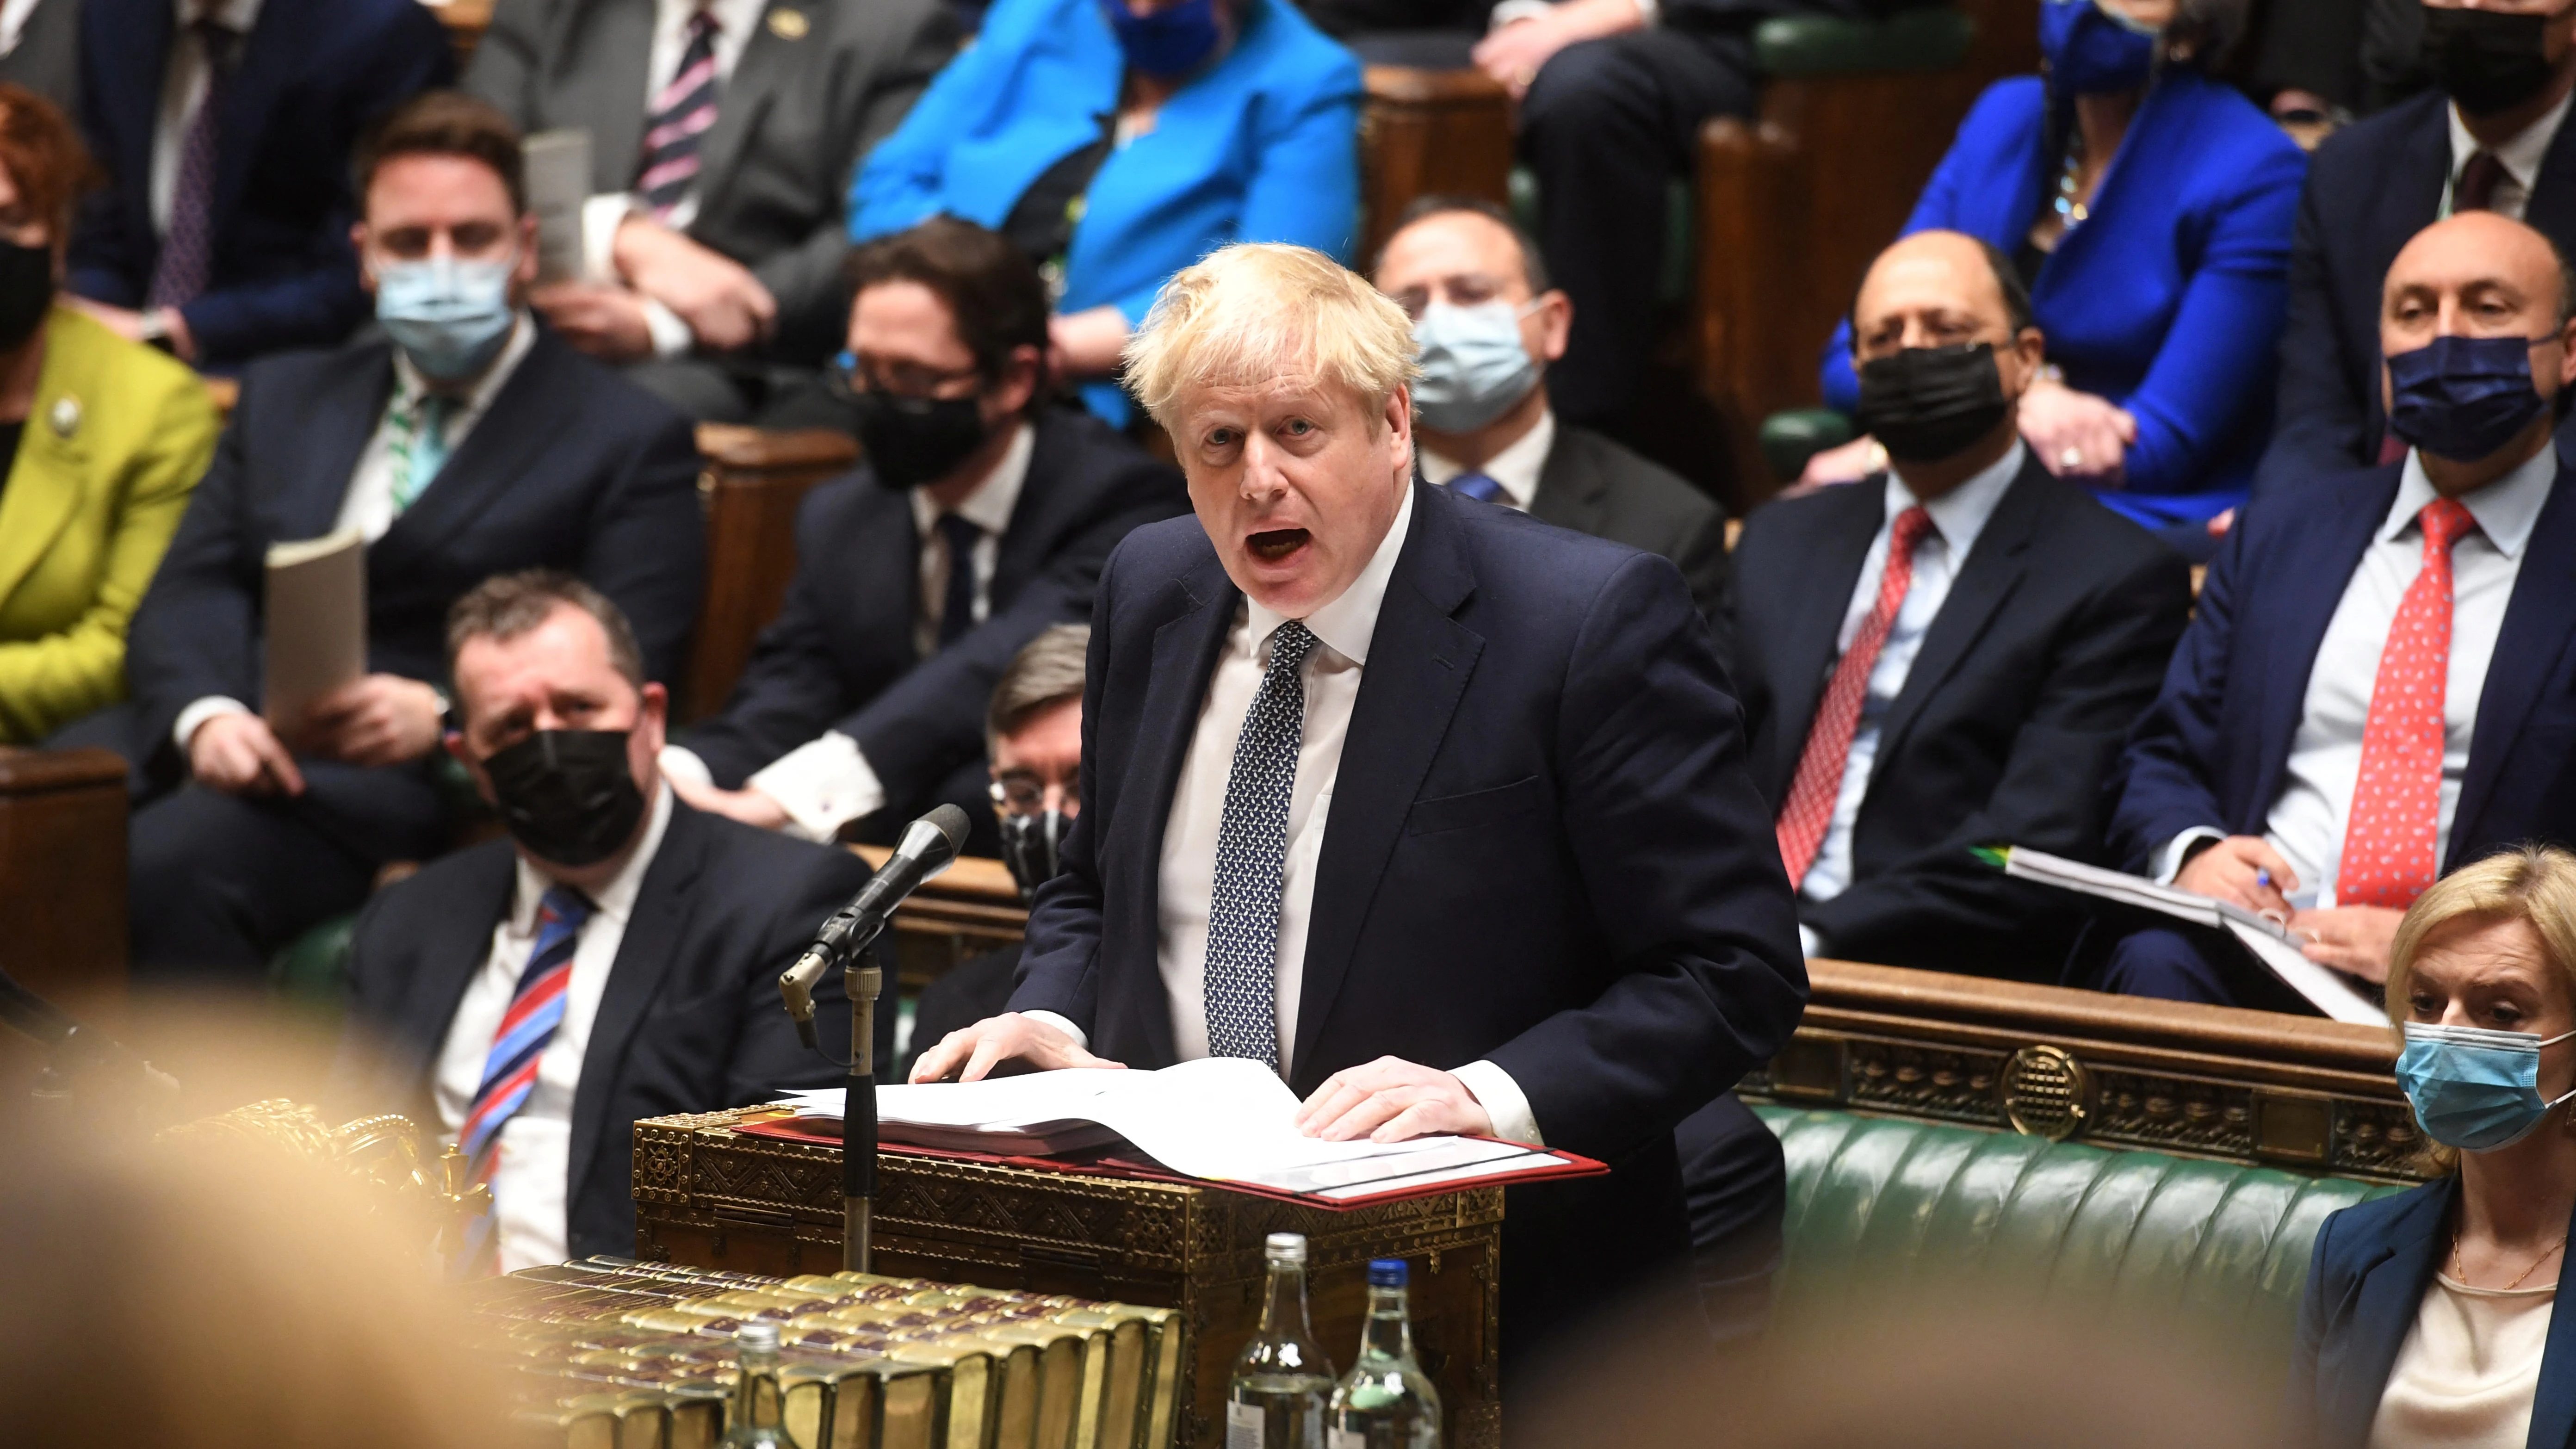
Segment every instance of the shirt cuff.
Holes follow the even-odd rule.
[[[614,259],[614,239],[619,225],[636,208],[635,197],[626,193],[592,195],[584,199],[580,213],[580,241],[585,280],[596,283],[620,284],[622,280]]]
[[[1479,1060],[1460,1067],[1452,1073],[1488,1112],[1494,1138],[1534,1146],[1545,1145],[1526,1096],[1507,1072],[1489,1060]]]
[[[1812,959],[1822,955],[1821,941],[1811,927],[1801,924],[1798,929],[1802,957]]]
[[[693,751],[681,746],[666,744],[657,756],[658,767],[664,776],[679,783],[702,788],[715,788],[710,768]]]
[[[656,359],[669,359],[687,355],[695,345],[694,333],[690,326],[666,305],[655,298],[638,294]]]
[[[1041,1009],[1019,1013],[1028,1019],[1050,1025],[1070,1036],[1078,1048],[1088,1050],[1087,1033],[1069,1019],[1057,1013]]]
[[[2156,857],[2156,872],[2153,878],[2156,884],[2172,886],[2192,847],[2199,842],[2223,840],[2226,832],[2210,827],[2196,827],[2179,834],[2166,844]]]
[[[775,799],[791,818],[792,833],[820,843],[830,843],[844,824],[875,812],[885,804],[884,787],[850,736],[829,732],[785,755],[749,778],[746,785]]]
[[[211,719],[223,715],[253,713],[243,702],[224,696],[207,696],[192,702],[179,713],[173,728],[173,740],[182,757],[187,756],[193,735],[198,728]]]
[[[1522,20],[1539,18],[1550,13],[1555,8],[1549,0],[1500,0],[1489,13],[1488,32],[1498,31],[1508,25]]]

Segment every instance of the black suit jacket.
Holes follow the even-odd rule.
[[[824,1057],[802,1047],[781,1005],[775,979],[811,940],[819,923],[864,885],[869,871],[856,857],[703,814],[673,800],[671,821],[641,884],[584,1052],[573,1112],[567,1202],[572,1256],[633,1252],[632,1123],[639,1118],[753,1104],[789,1087],[831,1086],[844,1078]],[[515,882],[514,849],[497,839],[442,858],[374,896],[357,924],[352,944],[352,1000],[335,1093],[355,1111],[405,1111],[435,1123],[432,1091],[437,1059],[465,990],[489,957],[494,929],[510,908]],[[816,993],[824,1051],[847,1057],[849,1012],[836,974]]]
[[[2431,90],[2334,134],[2315,153],[2303,194],[2291,262],[2287,321],[2282,337],[2274,435],[2258,469],[2258,492],[2333,472],[2376,466],[2387,425],[2381,398],[2379,330],[2382,290],[2388,268],[2407,241],[2438,218],[2450,168],[2447,95]],[[2526,221],[2568,251],[2576,252],[2576,126],[2562,126],[2547,152],[2527,207]]]
[[[1680,569],[1702,614],[1715,626],[1723,619],[1728,573],[1725,509],[1679,476],[1597,432],[1560,423],[1528,512],[1541,520],[1666,557]],[[1729,652],[1721,638],[1721,658]]]
[[[348,233],[358,210],[349,169],[352,147],[368,126],[414,93],[451,82],[455,62],[443,26],[418,0],[265,0],[251,34],[240,43],[221,114],[212,224],[212,267],[207,291],[181,309],[205,363],[226,367],[261,352],[338,343],[368,314]],[[71,291],[129,309],[144,304],[160,248],[149,202],[152,149],[171,48],[182,42],[170,0],[84,0],[80,95],[85,138],[112,183],[87,197],[69,250]]]
[[[1740,721],[1701,619],[1670,563],[1416,483],[1411,528],[1388,585],[1344,747],[1317,875],[1289,1085],[1305,1095],[1335,1071],[1390,1054],[1442,1069],[1491,1059],[1525,1092],[1548,1143],[1615,1163],[1610,1178],[1513,1190],[1505,1235],[1505,1342],[1521,1345],[1654,1273],[1669,1273],[1688,1242],[1671,1129],[1779,1047],[1801,1014],[1807,985],[1770,819],[1747,773]],[[1052,1010],[1087,1028],[1094,1051],[1139,1068],[1171,1065],[1176,1049],[1157,953],[1157,884],[1167,816],[1221,646],[1242,601],[1194,517],[1137,529],[1106,566],[1094,617],[1083,723],[1083,808],[1065,853],[1065,872],[1038,893],[1012,1008]]]
[[[890,810],[900,813],[927,799],[952,773],[982,757],[984,715],[992,689],[1014,654],[1047,626],[1086,619],[1102,562],[1132,527],[1188,511],[1181,477],[1082,411],[1054,407],[1038,417],[1030,467],[999,549],[986,621],[926,660],[915,653],[920,547],[908,492],[882,487],[865,467],[816,488],[801,506],[796,532],[799,564],[779,617],[765,631],[726,709],[682,740],[727,788],[829,729],[852,737],[886,788]]]
[[[846,320],[839,268],[848,248],[844,210],[857,162],[896,125],[958,44],[953,9],[941,0],[772,0],[722,89],[715,125],[700,142],[701,203],[687,231],[695,240],[751,268],[780,304],[770,355],[797,363],[819,363],[840,349]],[[632,191],[641,159],[655,6],[626,0],[499,0],[464,82],[467,89],[496,105],[526,133],[570,127],[590,133],[594,192]]]
[[[1831,955],[1888,964],[2055,982],[2083,913],[2069,893],[2010,879],[1970,854],[1974,846],[2009,843],[2099,862],[2109,806],[2101,790],[2131,724],[2151,700],[2192,607],[2188,565],[2152,536],[2031,460],[2008,487],[1955,579],[1883,724],[1869,785],[1854,825],[1852,884],[1830,902],[1800,901],[1800,915]],[[1746,711],[1752,774],[1775,814],[1785,800],[1838,655],[1835,643],[1867,552],[1885,518],[1884,477],[1776,502],[1750,517],[1735,558],[1736,680]]]
[[[704,541],[692,428],[675,411],[540,330],[530,350],[430,486],[366,552],[369,668],[432,682],[443,680],[446,612],[457,598],[496,573],[546,566],[579,574],[621,607],[634,627],[652,678],[678,678],[703,587]],[[264,558],[271,543],[318,537],[333,531],[361,455],[384,413],[394,380],[390,343],[268,358],[246,372],[238,405],[129,631],[125,664],[147,750],[164,750],[178,713],[196,699],[222,694],[259,707],[262,678]]]

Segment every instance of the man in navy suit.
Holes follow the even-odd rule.
[[[1221,251],[1171,281],[1129,353],[1128,381],[1176,441],[1197,517],[1139,528],[1109,560],[1095,607],[1083,715],[1082,803],[1060,875],[1038,892],[1012,1011],[953,1034],[916,1061],[915,1080],[980,1076],[1006,1058],[1048,1069],[1114,1060],[1144,1068],[1213,1055],[1264,1061],[1305,1098],[1298,1125],[1328,1140],[1467,1132],[1564,1148],[1612,1163],[1609,1177],[1513,1189],[1505,1230],[1502,1340],[1516,1359],[1626,1291],[1685,1288],[1688,1234],[1672,1129],[1782,1044],[1802,1011],[1806,981],[1770,818],[1748,776],[1740,718],[1687,587],[1669,561],[1414,482],[1411,333],[1401,309],[1315,252],[1244,244]]]
[[[2454,0],[2424,0],[2425,54],[2437,87],[2334,134],[2316,151],[2303,194],[2292,255],[2289,312],[2281,343],[2273,438],[2257,471],[2257,491],[2303,483],[2322,473],[2395,462],[2406,444],[2391,432],[2381,398],[2379,337],[2382,282],[2395,255],[2423,227],[2456,212],[2486,208],[2539,229],[2562,249],[2576,249],[2576,132],[2563,125],[2576,84],[2576,11],[2555,0],[2486,0],[2473,10]]]
[[[442,25],[418,0],[89,0],[82,12],[80,95],[84,133],[113,183],[90,196],[71,240],[69,291],[126,334],[148,340],[201,367],[229,370],[255,356],[285,348],[336,344],[366,317],[366,302],[349,236],[357,208],[349,177],[353,146],[371,125],[417,92],[450,82],[455,64]]]
[[[2246,511],[2213,565],[2159,698],[2133,734],[2121,768],[2111,836],[2132,870],[2290,921],[2311,959],[2370,981],[2384,979],[2396,921],[2435,876],[2509,842],[2576,842],[2576,485],[2551,435],[2576,382],[2576,308],[2562,257],[2542,233],[2488,212],[2460,214],[2424,230],[2397,255],[2385,284],[2380,333],[2383,405],[2410,448],[2404,461],[2287,484]],[[2300,1001],[2217,933],[2157,926],[2132,933],[2113,948],[2096,984],[2133,994],[2301,1010]]]
[[[702,591],[704,543],[691,427],[677,413],[540,330],[523,305],[536,265],[536,219],[525,210],[517,137],[490,107],[452,93],[431,93],[392,117],[359,170],[368,213],[357,234],[365,273],[396,342],[280,356],[253,367],[219,449],[131,626],[127,654],[135,756],[149,778],[190,783],[139,810],[131,825],[131,940],[137,971],[253,979],[271,951],[321,919],[359,906],[382,863],[436,854],[447,838],[431,757],[442,736],[445,620],[450,604],[489,575],[531,567],[563,568],[601,590],[632,620],[649,678],[677,677]],[[262,715],[263,565],[272,544],[341,532],[366,539],[367,674],[317,701],[301,719]]]
[[[1179,475],[1084,412],[1047,403],[1048,299],[1038,269],[994,231],[942,217],[866,244],[850,257],[849,375],[867,461],[858,471],[820,486],[802,504],[796,530],[799,570],[723,713],[691,730],[665,764],[684,800],[749,823],[827,841],[856,821],[863,837],[891,843],[902,824],[939,802],[957,803],[977,825],[968,849],[988,856],[999,849],[986,799],[985,706],[1014,655],[1048,626],[1086,618],[1102,562],[1132,527],[1180,514],[1188,505]]]

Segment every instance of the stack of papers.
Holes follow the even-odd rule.
[[[1243,1058],[1207,1058],[1156,1071],[1072,1069],[973,1082],[878,1087],[876,1094],[883,1140],[962,1150],[1017,1154],[1031,1136],[1052,1140],[1087,1127],[1102,1135],[1083,1145],[1122,1140],[1182,1176],[1338,1200],[1412,1190],[1460,1180],[1568,1168],[1575,1161],[1538,1148],[1480,1138],[1430,1137],[1396,1143],[1330,1142],[1300,1134],[1293,1123],[1300,1101],[1268,1066]],[[842,1090],[792,1092],[779,1100],[803,1117],[839,1118],[844,1110]]]

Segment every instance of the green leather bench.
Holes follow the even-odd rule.
[[[1783,1266],[1775,1282],[1781,1327],[1813,1327],[1865,1314],[1872,1306],[1963,1279],[2017,1285],[2052,1302],[2077,1301],[2176,1314],[2286,1366],[2308,1262],[2318,1226],[2334,1210],[2402,1190],[2394,1186],[2134,1150],[2112,1150],[1919,1121],[1758,1105],[1755,1110],[1782,1140],[1789,1181]]]

